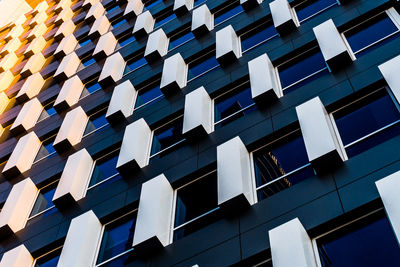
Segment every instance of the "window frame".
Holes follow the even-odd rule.
[[[156,81],[152,82],[151,83],[146,85],[146,86],[141,88],[137,90],[137,95],[135,100],[133,112],[144,107],[145,106],[161,98],[165,98],[165,96],[166,95],[162,94],[151,100],[136,107],[135,108],[139,92],[142,90],[146,90],[150,88],[150,89],[155,87],[152,85],[158,86],[154,84],[156,84],[161,82],[161,80],[157,79]],[[158,87],[160,87],[159,84]]]
[[[35,258],[32,265],[33,267],[36,266],[37,259],[38,261],[39,259],[44,257],[58,250],[60,250],[60,256],[62,251],[63,245],[61,245],[57,247],[39,256]]]
[[[60,180],[60,178],[58,178],[43,186],[38,190],[35,200],[31,209],[31,213],[33,208],[34,207],[38,197],[39,197],[40,193],[40,191],[49,186],[53,185],[54,183],[58,183]],[[27,222],[30,220],[39,216],[56,207],[54,203],[52,202],[53,205],[52,206],[45,209],[31,216],[30,215],[29,213],[28,217]]]
[[[54,151],[45,156],[40,158],[35,161],[36,158],[40,150],[40,148],[42,148],[44,142],[50,140],[48,139],[54,138],[53,143],[54,144],[55,139],[57,135],[58,134],[53,134],[53,135],[49,137],[42,141],[41,140],[41,145],[38,151],[33,163],[31,163],[33,164],[31,165],[36,164],[41,161],[57,153],[57,151]]]
[[[336,4],[333,4],[326,7],[307,17],[301,20],[300,21],[297,15],[297,11],[296,8],[304,3],[305,3],[309,0],[305,0],[298,4],[293,7],[296,18],[300,25],[304,22],[305,22],[310,19],[324,12],[332,7],[336,5],[340,6],[341,4],[339,0],[335,0],[336,2]]]
[[[80,96],[78,102],[87,97],[93,94],[98,91],[102,90],[103,89],[98,80],[99,78],[99,76],[96,76],[96,77],[85,83],[84,82],[84,87]],[[95,84],[99,84],[100,88],[97,89],[92,92],[89,92],[88,89],[87,85],[91,84],[91,83]],[[89,86],[90,87],[93,85]]]
[[[45,106],[52,105],[52,108],[54,108],[54,106],[55,100],[53,100],[43,105],[42,103],[43,110],[42,111],[42,112],[39,117],[38,121],[35,123],[38,123],[47,119],[53,116],[54,115],[56,114],[50,115],[49,115],[45,108],[47,107]],[[46,112],[47,114],[48,115],[40,119],[40,116],[41,118],[43,112]],[[56,113],[57,115],[57,110]]]
[[[250,33],[254,32],[257,34],[259,29],[261,29],[261,31],[268,28],[270,26],[274,27],[272,19],[263,23],[263,24],[250,29],[239,36],[240,38],[240,44],[242,48],[243,35],[252,34],[248,37],[256,35]],[[262,41],[244,50],[242,50],[242,54],[243,54],[265,43],[275,38],[276,37],[280,36],[278,32],[277,33]],[[266,26],[268,27],[263,27]]]
[[[86,127],[87,127],[90,121],[90,118],[95,115],[101,112],[104,112],[104,110],[106,115],[108,107],[104,107],[97,110],[88,116],[88,121],[85,128],[84,132],[86,131]],[[82,135],[82,139],[94,133],[103,128],[104,128],[111,124],[107,121],[107,123],[94,130]]]
[[[189,77],[190,65],[190,64],[195,63],[199,63],[195,65],[197,66],[216,55],[216,50],[212,50],[199,58],[196,58],[187,64],[187,77]],[[221,67],[221,65],[218,61],[218,65],[211,68],[202,73],[187,80],[187,84],[188,84],[194,80],[199,78],[205,75],[210,72],[219,67]],[[211,55],[211,57],[207,57],[210,55]],[[203,60],[204,59],[206,60]]]
[[[223,5],[222,4],[221,9],[218,10],[212,14],[213,16],[213,20],[214,28],[215,28],[220,25],[237,16],[245,12],[243,9],[242,11],[237,13],[230,17],[217,23],[215,23],[215,18],[216,18],[215,14],[224,10],[232,10],[242,5],[239,3],[241,2],[237,1],[235,2],[234,2],[230,5],[227,6]],[[228,9],[232,6],[234,6],[233,8],[232,9]],[[233,5],[237,5],[235,6]]]
[[[85,191],[89,191],[89,190],[98,186],[110,180],[119,175],[121,175],[117,169],[117,173],[110,176],[93,185],[89,186],[95,169],[96,167],[96,163],[100,160],[114,153],[116,153],[121,150],[119,149],[121,148],[117,148],[95,159],[92,165],[90,172],[90,177],[86,186],[87,190]],[[119,156],[119,152],[117,155],[117,159]]]

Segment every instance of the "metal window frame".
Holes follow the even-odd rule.
[[[87,133],[83,134],[82,139],[92,134],[109,125],[111,124],[107,121],[107,123],[103,125],[98,128],[94,129],[94,130]],[[84,133],[86,129],[86,128],[88,125],[90,121],[90,118],[95,115],[99,113],[104,111],[107,112],[108,107],[103,107],[105,108],[102,108],[96,111],[95,112],[88,116],[88,121],[85,128]]]
[[[32,166],[37,163],[47,158],[52,155],[57,153],[57,151],[53,151],[55,152],[50,153],[47,155],[36,160],[34,158],[34,163],[33,161]],[[43,145],[44,142],[54,137],[55,139],[57,134],[55,134],[51,136],[42,141],[41,140],[41,145],[38,152],[39,154],[40,149]]]
[[[54,203],[51,204],[54,204],[50,207],[31,216],[30,217],[30,213],[28,216],[28,220],[32,219],[39,216],[43,214],[49,210],[53,209],[55,207]],[[44,186],[43,186],[38,190],[35,201],[32,207],[34,206],[40,194],[40,190],[41,191],[45,188],[55,183],[57,183],[61,180],[59,179],[57,179],[55,180]],[[31,211],[32,213],[32,210]]]
[[[32,266],[36,266],[37,259],[38,261],[39,259],[44,257],[53,252],[60,249],[62,250],[63,246],[62,244],[61,246],[59,246],[41,255],[34,259]]]
[[[340,0],[334,0],[337,2],[335,3],[330,5],[324,8],[309,16],[301,20],[298,20],[298,17],[297,19],[299,23],[300,24],[322,13],[332,7],[337,5],[339,6],[342,4],[338,1]],[[297,16],[297,12],[296,8],[300,5],[308,1],[306,0],[294,6],[293,8],[296,14],[296,18]]]
[[[98,186],[107,181],[108,181],[117,176],[120,175],[120,174],[117,169],[117,173],[110,176],[95,184],[91,186],[89,186],[94,171],[96,166],[97,162],[110,155],[119,151],[120,151],[120,148],[117,148],[105,154],[100,156],[100,157],[95,159],[91,168],[90,174],[90,178],[86,186],[87,190],[85,191],[89,191],[89,190]],[[118,155],[117,156],[118,158]]]

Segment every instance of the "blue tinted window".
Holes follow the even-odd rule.
[[[169,45],[169,50],[170,50],[176,47],[185,43],[194,38],[194,36],[192,32],[190,31],[182,35],[177,38],[171,38]]]
[[[56,267],[61,253],[61,248],[59,248],[37,259],[34,267]]]
[[[319,50],[310,53],[306,53],[284,64],[278,68],[280,80],[283,89],[287,89],[290,85],[290,90],[296,89],[311,81],[310,76],[315,74],[319,71],[324,69],[327,71],[322,73],[325,74],[329,72],[327,69],[326,64],[321,52]],[[302,79],[306,79],[301,82],[297,83]],[[299,84],[294,85],[295,83]]]
[[[153,144],[152,143],[151,155],[152,155],[161,151],[183,140],[184,138],[182,133],[183,121],[183,117],[181,117],[177,119],[160,128],[154,131]]]
[[[157,85],[158,86],[150,87],[139,90],[135,105],[135,108],[139,107],[150,102],[156,102],[153,100],[160,100],[165,97],[164,96],[160,89],[161,88]]]
[[[245,87],[238,90],[234,90],[220,97],[215,100],[215,122],[220,126],[226,125],[230,122],[239,118],[255,110],[256,108],[253,101],[250,88],[249,87]],[[221,121],[221,123],[217,122]]]
[[[256,30],[255,32],[251,32],[247,34],[241,38],[242,46],[242,50],[245,51],[256,46],[257,45],[262,43],[272,38],[273,37],[278,35],[277,31],[273,25],[269,25],[269,26],[260,30]]]
[[[217,174],[214,170],[214,172],[192,183],[177,190],[175,220],[175,228],[178,228],[174,232],[174,241],[196,231],[213,222],[216,218],[215,213],[208,213],[218,207],[217,178]],[[181,228],[177,227],[194,219],[195,220]],[[199,216],[207,214],[206,216],[199,218]]]
[[[154,6],[160,3],[162,3],[162,0],[157,0],[155,1],[154,1],[149,4],[146,4],[151,1],[149,1],[145,3],[145,6],[143,10],[144,11],[148,10]]]
[[[110,13],[115,10],[119,8],[119,5],[116,5],[106,11],[108,13]]]
[[[97,260],[97,265],[120,254],[131,250],[132,246],[136,220],[136,212],[125,216],[117,220],[106,225],[104,229],[102,240]],[[116,262],[113,261],[111,265],[106,266],[126,266],[127,257],[121,257],[121,259],[116,260]],[[122,265],[118,265],[119,262]]]
[[[118,159],[118,153],[111,153],[111,154],[104,157],[96,161],[96,162],[91,178],[89,185],[89,187],[90,187],[108,178],[117,174],[118,174],[118,172],[116,168]]]
[[[201,4],[206,2],[208,0],[195,0],[194,3],[194,7],[195,7]]]
[[[56,151],[55,150],[53,146],[54,140],[55,140],[55,136],[43,141],[41,146],[39,150],[35,159],[35,162],[46,157],[49,157],[47,158],[54,156]]]
[[[96,62],[97,61],[93,58],[89,58],[82,60],[82,62],[83,66],[87,67],[88,66]]]
[[[209,55],[205,57],[194,63],[190,63],[189,65],[188,76],[188,80],[191,80],[205,73],[210,70],[215,68],[219,66],[219,63],[216,58],[215,53],[210,53]]]
[[[84,39],[80,41],[79,42],[80,47],[82,47],[92,42],[91,39]]]
[[[298,18],[299,21],[301,22],[327,9],[328,8],[338,4],[336,0],[306,0],[306,1],[295,8]]]
[[[143,56],[136,58],[135,58],[127,62],[124,72],[124,74],[126,74],[139,68],[147,64],[148,63],[144,57]]]
[[[54,107],[53,108],[53,103],[50,104],[52,105],[45,106],[45,109],[48,115],[51,116],[57,113]]]
[[[84,132],[84,135],[86,135],[96,130],[97,129],[104,128],[104,126],[109,126],[108,122],[105,117],[106,113],[106,110],[102,110],[102,111],[96,113],[90,116],[89,119],[88,123]]]
[[[322,266],[327,267],[360,266],[398,266],[400,259],[400,250],[391,226],[388,220],[383,213],[379,216],[374,214],[374,218],[354,223],[331,234],[318,240],[318,250]]]
[[[121,39],[118,41],[120,46],[122,47],[134,41],[135,39],[135,38],[132,34],[132,36],[125,37]]]
[[[244,11],[244,10],[241,5],[232,5],[226,9],[222,10],[221,12],[217,12],[217,14],[215,14],[214,20],[214,24],[216,25],[221,23]]]
[[[359,101],[348,107],[334,113],[334,118],[344,146],[348,145],[357,140],[397,121],[400,120],[400,114],[392,100],[385,90],[380,90],[380,91],[366,98]],[[379,138],[378,140],[374,139],[377,143],[373,144],[367,142],[368,146],[366,148],[363,140],[360,144],[352,145],[357,148],[350,147],[351,150],[346,149],[348,156],[352,156],[361,152],[381,142],[386,141]],[[387,131],[395,131],[397,136],[398,130],[396,127],[390,127],[384,130]]]
[[[121,20],[117,21],[111,25],[114,27],[112,28],[115,29],[120,26],[128,22],[127,21],[126,19],[125,19],[123,19]]]
[[[97,82],[93,83],[91,83],[87,85],[86,86],[87,91],[91,94],[92,93],[100,89],[101,89],[101,87],[99,83]]]
[[[302,136],[294,135],[275,145],[269,146],[255,152],[254,155],[254,165],[256,184],[257,187],[266,185],[257,191],[258,198],[259,200],[264,199],[297,183],[309,177],[314,176],[313,169],[308,165],[309,161]],[[282,176],[286,175],[304,166],[304,168],[285,177],[274,182],[271,182]]]
[[[158,20],[156,18],[156,21],[154,27],[155,28],[157,28],[176,18],[176,14],[174,13],[162,19]]]
[[[58,182],[54,182],[49,185],[41,189],[40,190],[37,198],[31,212],[30,217],[31,217],[53,206],[54,206],[52,200],[58,184]]]
[[[356,53],[364,49],[374,43],[387,37],[393,33],[398,31],[398,29],[391,20],[386,13],[383,13],[370,20],[369,20],[362,24],[353,28],[345,33],[346,38],[354,53]]]

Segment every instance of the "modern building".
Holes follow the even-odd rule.
[[[118,266],[217,266],[332,267],[400,266],[400,14],[400,4],[394,0],[47,0],[33,3],[28,11],[6,23],[0,30],[0,267],[59,266],[63,267]]]

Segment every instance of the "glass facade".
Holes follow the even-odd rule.
[[[209,54],[189,64],[188,75],[188,81],[194,80],[196,78],[220,66],[218,62],[214,53],[209,53]]]
[[[295,8],[297,15],[299,21],[302,22],[321,13],[331,7],[338,5],[338,1],[336,0],[306,0],[300,4]]]
[[[113,181],[121,178],[119,175],[118,171],[116,168],[118,159],[119,151],[116,151],[102,157],[96,160],[95,164],[89,184],[89,188],[111,178],[112,178]]]
[[[244,53],[257,46],[273,38],[274,37],[278,36],[278,34],[273,24],[268,24],[264,26],[257,29],[244,34],[241,38],[242,49],[243,53]]]
[[[146,88],[140,89],[138,92],[136,101],[135,105],[135,109],[151,103],[154,103],[164,98],[164,96],[161,91],[159,85],[155,85],[157,86],[150,86]]]
[[[109,126],[109,124],[105,116],[106,114],[106,109],[104,109],[102,110],[97,112],[90,116],[86,127],[84,133],[84,135],[87,135],[97,130],[102,129],[108,126]]]

